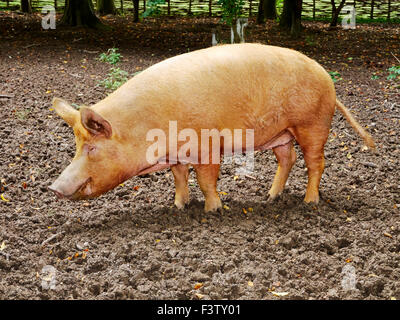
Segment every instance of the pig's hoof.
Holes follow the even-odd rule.
[[[220,209],[222,209],[222,204],[220,199],[218,197],[217,199],[208,201],[205,202],[205,212],[211,212],[216,211]]]
[[[317,192],[316,194],[308,195],[306,194],[304,201],[304,202],[309,203],[318,204],[319,202],[319,195]]]
[[[180,200],[176,199],[174,203],[177,208],[177,209],[182,210],[185,208],[189,201],[187,200]]]
[[[282,193],[280,193],[273,195],[269,194],[267,199],[267,203],[272,203],[276,201],[276,200],[280,198],[281,194]]]

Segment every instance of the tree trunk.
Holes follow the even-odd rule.
[[[300,35],[302,27],[301,26],[302,0],[284,0],[283,10],[280,19],[280,26],[289,31],[292,36],[297,37]]]
[[[277,17],[276,4],[276,0],[264,0],[264,6],[263,4],[264,10],[264,15],[266,19],[270,19],[275,20]]]
[[[265,19],[264,14],[264,4],[263,0],[260,0],[258,6],[257,20],[257,24],[262,24],[266,21],[263,20]]]
[[[100,28],[104,26],[97,17],[94,12],[92,0],[66,0],[64,11],[64,14],[61,21],[65,24],[71,26],[85,26],[95,28]]]
[[[120,0],[120,5],[121,11],[123,14],[124,10],[123,0]]]
[[[97,0],[97,8],[98,12],[100,15],[115,14],[116,12],[115,3],[114,5],[114,0]]]
[[[345,4],[346,0],[341,0],[341,1],[338,7],[336,9],[335,1],[333,0],[331,0],[332,10],[332,19],[330,25],[330,27],[336,27],[338,22],[339,15],[341,11]]]
[[[139,0],[133,0],[134,14],[133,22],[139,22]],[[145,3],[144,4],[145,6]]]
[[[32,11],[32,10],[29,0],[21,0],[21,11],[25,13],[31,13]]]

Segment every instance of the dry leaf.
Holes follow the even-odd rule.
[[[197,283],[194,285],[194,289],[196,290],[200,289],[203,285],[203,283]]]
[[[272,294],[278,297],[280,297],[285,296],[289,294],[289,292],[279,292],[271,291]]]
[[[384,236],[391,238],[393,238],[393,236],[391,234],[387,233],[383,233]]]

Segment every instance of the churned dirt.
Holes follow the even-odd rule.
[[[387,80],[388,68],[398,63],[393,55],[400,57],[399,25],[359,25],[356,30],[327,30],[327,24],[307,22],[302,38],[295,40],[282,33],[271,23],[260,27],[251,22],[246,31],[246,40],[295,48],[320,62],[327,70],[340,73],[341,80],[336,82],[338,96],[375,138],[378,148],[376,155],[365,150],[361,140],[337,111],[332,126],[332,131],[326,146],[326,167],[321,184],[321,203],[317,206],[303,204],[307,175],[302,155],[297,147],[298,160],[292,171],[285,193],[274,202],[268,203],[267,194],[276,169],[276,162],[272,152],[257,153],[255,171],[250,177],[235,176],[236,165],[222,166],[218,187],[225,207],[222,213],[203,213],[204,201],[192,171],[190,178],[191,204],[181,212],[173,207],[174,186],[172,173],[168,171],[132,178],[124,184],[95,200],[77,202],[59,201],[46,188],[71,161],[75,149],[73,131],[51,110],[51,99],[56,96],[77,104],[93,104],[107,95],[106,90],[95,85],[108,74],[109,66],[97,60],[98,55],[112,47],[118,47],[124,58],[118,66],[132,74],[168,57],[211,45],[211,30],[217,26],[217,19],[149,19],[134,25],[128,18],[106,19],[115,30],[104,32],[59,27],[50,31],[41,30],[39,16],[18,16],[2,13],[0,17],[0,94],[11,96],[0,99],[0,176],[1,180],[0,221],[0,299],[331,299],[400,299],[400,149],[399,145],[400,93],[398,80]],[[222,39],[229,40],[229,30],[223,28]]]

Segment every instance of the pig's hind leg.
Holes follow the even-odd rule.
[[[207,212],[216,210],[222,207],[222,204],[216,189],[218,176],[219,176],[219,172],[220,164],[198,164],[193,166],[196,172],[197,179],[201,190],[205,197],[205,211]]]
[[[174,202],[177,208],[180,209],[184,208],[185,206],[189,201],[188,177],[189,175],[189,165],[187,164],[178,164],[171,167],[172,172],[173,172],[175,184],[175,202]]]
[[[324,159],[324,146],[327,140],[329,133],[329,127],[322,125],[313,125],[315,126],[301,127],[294,127],[295,137],[302,150],[308,171],[308,181],[305,199],[303,200],[307,203],[311,202],[318,203],[319,201],[319,185],[324,169],[325,160]]]
[[[278,166],[271,189],[269,191],[269,200],[273,200],[275,198],[283,191],[290,172],[296,160],[296,154],[292,140],[286,144],[275,147],[272,149],[275,155],[278,162]]]

